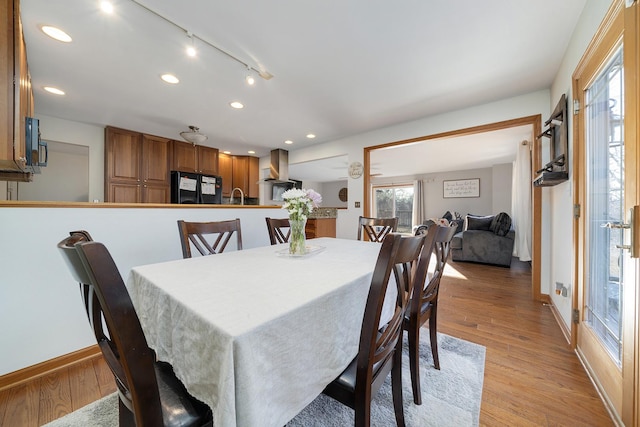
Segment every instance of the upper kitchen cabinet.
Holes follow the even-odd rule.
[[[0,3],[0,22],[3,29],[0,38],[0,179],[16,181],[31,181],[31,174],[26,171],[26,116],[33,116],[33,95],[27,61],[26,47],[23,36],[18,0],[10,0]]]
[[[223,153],[219,153],[219,174],[222,178],[222,197],[230,197],[231,190],[233,189],[233,156]]]
[[[218,149],[209,147],[191,144],[186,142],[174,141],[173,146],[173,170],[184,172],[199,173],[206,175],[218,175]]]
[[[259,192],[258,179],[259,173],[259,158],[250,156],[233,156],[220,153],[219,158],[219,169],[223,187],[223,197],[229,197],[233,188],[239,188],[243,191],[245,198],[259,198]]]
[[[105,133],[105,201],[120,203],[170,203],[170,172],[172,141],[168,139],[111,127],[107,127]]]

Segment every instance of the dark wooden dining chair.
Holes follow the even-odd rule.
[[[360,216],[359,221],[357,239],[360,240],[368,240],[374,242],[382,242],[386,235],[397,230],[398,219],[397,217],[391,218],[377,218]]]
[[[237,249],[242,250],[242,240],[240,219],[210,222],[189,222],[181,220],[177,221],[179,230],[183,254],[183,258],[192,258],[191,244],[195,247],[201,255],[211,255],[223,252],[235,232],[237,239]]]
[[[289,241],[290,233],[290,223],[288,218],[277,219],[266,217],[266,221],[271,245],[275,245],[281,243],[286,243]]]
[[[425,236],[408,236],[391,232],[383,241],[374,270],[364,312],[359,342],[358,354],[345,370],[324,389],[323,393],[348,406],[355,410],[355,427],[366,427],[370,426],[371,400],[376,394],[391,371],[393,403],[397,426],[405,426],[403,410],[401,369],[402,351],[402,322],[409,303],[409,297],[413,284],[413,270],[423,246]],[[381,329],[380,320],[388,283],[394,283],[398,290],[397,304],[390,320]],[[393,271],[395,281],[388,280]]]
[[[74,232],[57,245],[72,275],[80,284],[89,321],[103,355],[115,378],[119,396],[119,426],[213,426],[212,415],[210,408],[190,395],[174,373],[170,364],[156,361],[154,351],[148,347],[143,331],[127,290],[111,255],[103,244],[92,241],[88,232]]]
[[[433,256],[425,251],[421,256],[416,273],[416,285],[413,291],[410,306],[405,315],[403,329],[407,331],[409,346],[409,360],[414,402],[418,405],[422,404],[419,368],[419,343],[421,326],[429,321],[430,344],[435,368],[440,370],[437,339],[437,310],[440,281],[449,256],[451,240],[456,232],[457,225],[444,226],[433,224],[428,227],[426,235],[434,237]],[[432,259],[435,263],[433,271],[429,271],[429,265]]]

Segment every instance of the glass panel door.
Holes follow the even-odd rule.
[[[373,214],[375,217],[388,218],[398,217],[398,232],[410,233],[412,230],[412,218],[414,191],[413,186],[399,186],[397,187],[375,187],[373,201]]]
[[[587,181],[586,242],[589,249],[586,280],[585,309],[585,321],[608,351],[617,365],[621,364],[622,345],[621,312],[623,289],[623,253],[620,247],[623,243],[623,229],[615,226],[624,223],[624,152],[623,129],[623,66],[622,49],[621,47],[585,92],[586,145],[587,157],[586,161]]]

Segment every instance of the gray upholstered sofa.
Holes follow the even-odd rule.
[[[451,252],[453,261],[468,261],[510,267],[515,237],[515,232],[511,227],[511,219],[505,212],[497,215],[481,217],[466,215],[464,230],[455,235],[451,243]]]

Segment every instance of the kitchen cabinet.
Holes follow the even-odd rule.
[[[218,167],[220,175],[222,179],[222,197],[230,197],[231,190],[234,188],[232,184],[233,180],[233,156],[227,154],[219,153],[218,161],[219,161]]]
[[[251,156],[234,156],[220,153],[218,158],[219,162],[219,173],[222,178],[223,186],[223,197],[229,197],[233,188],[239,188],[243,191],[245,198],[259,198],[259,188],[258,184],[259,176],[259,158]],[[234,197],[240,196],[235,193]]]
[[[322,237],[336,237],[336,218],[309,218],[306,225],[305,230],[305,234],[307,239]]]
[[[184,172],[194,172],[209,175],[218,175],[218,149],[204,146],[194,145],[190,143],[178,141],[173,141],[173,170]]]
[[[33,117],[33,94],[27,62],[26,46],[23,36],[20,17],[19,0],[11,0],[0,3],[0,22],[3,30],[0,36],[0,100],[0,164],[0,179],[12,181],[30,181],[32,176],[26,170],[26,156],[25,117]]]
[[[172,140],[111,127],[107,127],[105,131],[105,202],[128,203],[170,203],[170,173]]]

